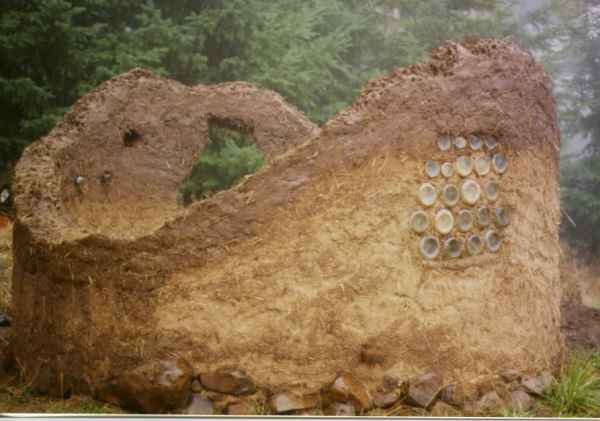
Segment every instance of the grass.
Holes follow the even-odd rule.
[[[598,367],[600,360],[600,354],[595,354],[588,358],[573,357],[569,363],[563,368],[559,378],[554,383],[550,391],[544,396],[546,405],[559,417],[572,417],[577,416],[581,417],[600,416],[600,379],[598,371]]]
[[[509,408],[504,408],[498,415],[499,417],[516,418],[531,418],[536,416],[533,412],[515,409]]]
[[[73,396],[68,399],[54,399],[33,394],[29,388],[23,385],[16,384],[0,386],[0,413],[57,413],[80,414],[115,414],[124,413],[124,411],[113,406],[96,401],[89,397],[85,396]]]
[[[268,402],[264,399],[254,399],[252,403],[253,413],[253,415],[264,416],[270,415],[274,415],[274,413],[271,407]]]

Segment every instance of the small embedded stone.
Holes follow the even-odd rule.
[[[198,379],[194,379],[192,382],[191,387],[192,392],[197,393],[199,393],[203,391],[202,385]]]
[[[512,410],[519,411],[527,411],[531,409],[534,405],[534,400],[529,394],[524,391],[520,390],[516,390],[511,393],[510,406]]]
[[[476,413],[481,414],[490,414],[495,413],[501,410],[505,405],[504,401],[500,397],[497,392],[493,391],[484,395],[476,404],[474,409]]]
[[[295,411],[313,408],[317,406],[318,402],[317,397],[307,396],[303,396],[290,392],[284,392],[273,395],[270,400],[270,404],[274,411],[280,414]]]
[[[373,397],[373,404],[378,408],[388,408],[397,402],[400,398],[399,393],[393,392],[386,393],[376,393]]]
[[[218,370],[218,371],[201,374],[200,379],[201,383],[204,388],[222,393],[237,395],[253,394],[256,390],[256,386],[250,377],[240,370]]]
[[[500,374],[503,380],[508,383],[511,383],[515,381],[520,379],[520,377],[521,377],[519,372],[513,369],[509,369],[504,371]]]
[[[342,402],[351,401],[359,408],[363,410],[369,409],[371,405],[371,397],[369,392],[365,386],[352,375],[348,373],[344,373],[337,377],[329,389],[329,391],[334,399],[341,400]]]
[[[543,372],[538,376],[528,376],[523,378],[521,383],[525,387],[528,392],[541,396],[547,391],[549,390],[553,382],[553,378],[551,374],[547,372]]]
[[[448,404],[442,401],[437,401],[433,406],[431,410],[431,416],[436,417],[455,417],[462,416],[461,412],[455,408]]]
[[[439,374],[431,372],[433,373],[428,373],[410,382],[408,390],[407,402],[412,405],[424,408],[430,407],[437,398],[443,387],[443,379]]]
[[[186,415],[213,415],[214,413],[213,403],[208,399],[198,394],[194,394],[192,397],[192,401],[185,411]]]
[[[395,389],[399,387],[400,387],[401,383],[400,378],[396,376],[389,374],[385,374],[383,377],[383,389],[385,392],[394,390]]]
[[[360,357],[362,362],[369,365],[383,364],[385,359],[383,352],[371,346],[363,346],[361,350]]]
[[[167,360],[153,361],[123,373],[98,388],[97,393],[99,398],[108,402],[126,409],[151,413],[162,413],[185,408],[190,399],[191,391],[192,367],[185,359]]]
[[[328,406],[325,411],[325,415],[338,416],[356,416],[356,410],[353,405],[348,403],[343,403],[335,402]]]
[[[464,405],[465,399],[465,394],[464,389],[462,385],[456,384],[449,384],[443,388],[440,394],[439,398],[444,402],[450,405],[461,407]]]

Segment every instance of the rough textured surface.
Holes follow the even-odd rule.
[[[351,373],[343,373],[336,378],[329,388],[328,392],[334,400],[337,400],[343,402],[350,402],[354,404],[354,406],[360,409],[365,410],[369,409],[372,401],[371,396],[367,388],[357,379]]]
[[[243,371],[237,370],[217,370],[219,371],[204,373],[199,376],[202,384],[206,389],[222,393],[237,395],[243,395],[255,393],[256,388],[251,378],[248,377]]]
[[[526,388],[528,392],[541,396],[547,391],[549,390],[553,382],[553,378],[551,374],[547,372],[544,372],[537,376],[528,376],[522,379],[522,385]]]
[[[188,407],[186,408],[185,413],[187,415],[213,415],[214,411],[212,402],[204,397],[198,394],[194,394],[190,403]]]
[[[97,392],[98,396],[108,402],[126,409],[151,413],[162,413],[185,408],[191,398],[191,382],[193,375],[192,367],[184,360],[177,360],[155,361],[125,372],[110,380],[101,386]],[[52,385],[50,384],[45,387],[52,391]]]
[[[403,377],[435,370],[451,381],[511,368],[527,373],[553,367],[561,356],[559,258],[558,132],[550,79],[528,54],[507,43],[485,40],[462,45],[448,44],[434,51],[430,61],[370,82],[354,105],[318,130],[276,95],[240,83],[190,89],[139,70],[112,80],[81,100],[50,135],[27,149],[16,171],[15,200],[18,214],[15,228],[16,262],[14,282],[16,355],[29,372],[44,372],[55,386],[59,377],[84,390],[146,360],[173,352],[184,353],[201,373],[223,367],[244,369],[259,386],[285,387],[301,380],[309,387],[326,384],[336,373],[349,369],[370,388],[386,373]],[[418,238],[408,229],[408,215],[417,204],[415,187],[422,178],[425,159],[442,159],[435,140],[443,134],[491,133],[497,137],[509,157],[509,171],[503,177],[502,201],[514,210],[514,223],[505,230],[505,245],[498,254],[464,258],[454,262],[423,262],[415,245]],[[239,186],[184,209],[176,206],[175,191],[206,142],[208,112],[253,123],[257,142],[268,158],[267,166]],[[108,189],[92,180],[79,193],[70,178],[81,173],[93,180],[107,169],[114,176]],[[142,140],[129,149],[122,145],[123,134],[134,129]],[[377,364],[362,361],[363,349],[377,349]]]
[[[282,393],[277,393],[270,398],[270,405],[276,413],[280,414],[283,413],[287,413],[294,411],[315,408],[319,403],[318,396],[303,396],[290,392],[284,392]]]
[[[409,404],[423,408],[429,408],[436,399],[442,390],[443,386],[443,379],[438,373],[428,373],[418,378],[410,381],[407,397],[407,401]]]

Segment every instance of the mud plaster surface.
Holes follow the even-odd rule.
[[[550,80],[528,55],[512,45],[486,40],[465,45],[447,44],[434,52],[430,61],[371,82],[354,105],[324,126],[321,134],[297,112],[289,111],[285,125],[281,120],[289,106],[254,97],[264,116],[240,112],[238,96],[224,112],[271,127],[257,142],[269,154],[268,166],[239,186],[185,209],[175,207],[174,189],[190,169],[196,152],[206,137],[205,118],[193,124],[192,110],[205,88],[192,88],[189,101],[169,118],[154,122],[154,100],[134,113],[137,95],[159,99],[172,89],[182,94],[187,88],[145,74],[128,74],[121,95],[130,101],[112,119],[133,124],[153,142],[138,149],[139,160],[121,158],[121,130],[103,138],[107,144],[90,155],[91,136],[99,136],[95,118],[105,122],[98,110],[115,98],[111,84],[123,87],[119,79],[102,87],[78,107],[49,137],[28,149],[17,170],[16,199],[19,220],[16,226],[15,329],[20,332],[15,351],[25,364],[46,374],[46,387],[53,387],[59,374],[76,388],[89,387],[143,361],[175,352],[189,356],[199,370],[233,366],[245,369],[260,385],[316,387],[340,370],[352,370],[371,386],[386,372],[406,376],[435,368],[449,379],[466,378],[511,367],[526,372],[552,367],[561,356],[558,221],[558,132]],[[425,263],[418,254],[418,237],[408,229],[409,215],[417,207],[416,190],[424,178],[425,159],[441,159],[434,142],[443,134],[496,134],[510,163],[501,181],[501,202],[514,210],[513,223],[504,231],[505,243],[499,254]],[[93,188],[78,197],[68,182],[71,173],[90,169],[99,174],[109,164],[117,179],[105,197]],[[367,343],[384,354],[384,364],[367,367],[359,362],[360,348]],[[167,155],[173,162],[184,161],[176,171],[153,170]],[[27,356],[38,354],[46,364]]]

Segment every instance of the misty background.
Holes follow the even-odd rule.
[[[510,39],[532,52],[554,79],[562,137],[561,163],[562,235],[583,257],[594,258],[600,253],[600,0],[153,0],[3,0],[0,4],[0,189],[9,187],[14,166],[24,147],[47,133],[77,99],[111,77],[137,67],[143,67],[186,84],[208,84],[236,80],[244,80],[277,91],[317,123],[323,123],[352,102],[368,80],[424,59],[430,50],[447,40],[459,41],[469,37],[494,37]]]

